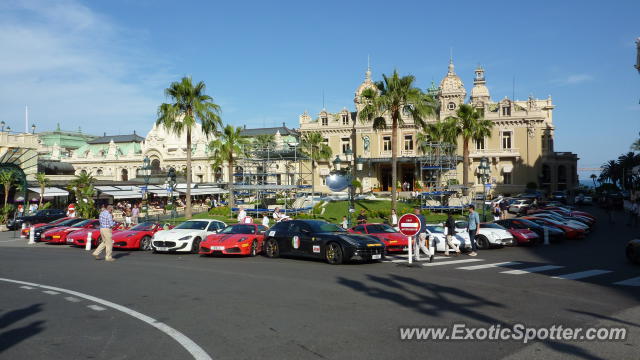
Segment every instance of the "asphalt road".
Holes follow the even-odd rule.
[[[624,243],[640,230],[626,227],[621,217],[611,225],[602,216],[593,233],[586,239],[533,248],[519,247],[481,251],[476,258],[464,256],[448,259],[436,259],[435,266],[406,267],[400,262],[331,266],[322,262],[294,259],[240,258],[205,258],[194,255],[163,255],[139,252],[116,252],[117,262],[96,261],[83,249],[43,244],[28,246],[25,239],[12,238],[12,233],[0,234],[0,359],[188,359],[198,354],[217,359],[376,359],[380,358],[489,359],[570,358],[587,359],[640,358],[640,281],[624,285],[619,282],[640,277],[640,267],[628,263],[624,257]],[[514,341],[400,341],[399,327],[450,326],[455,323],[486,327],[498,324],[505,327],[520,323],[535,327],[562,325],[566,327],[621,326],[629,330],[627,340],[616,342],[577,342],[547,341],[530,344]],[[516,264],[467,270],[458,268],[516,261]],[[552,277],[578,273],[588,276],[580,279],[561,279]],[[547,270],[536,272],[503,273],[514,270],[542,267]]]

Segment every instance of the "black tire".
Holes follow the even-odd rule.
[[[257,255],[257,241],[255,240],[254,239],[251,245],[250,252],[249,256],[254,257]]]
[[[332,242],[326,245],[325,252],[325,260],[330,264],[335,265],[339,265],[343,263],[344,259],[342,247],[337,242]]]
[[[197,254],[199,251],[199,247],[201,240],[200,238],[195,238],[192,243],[191,251],[189,251],[193,254]]]
[[[478,235],[476,239],[477,245],[479,249],[484,250],[488,249],[490,248],[490,244],[487,238],[483,235]]]
[[[277,241],[274,239],[268,239],[265,245],[265,249],[264,252],[265,256],[269,257],[270,258],[278,258],[280,254],[279,253],[279,247]]]
[[[147,236],[144,236],[140,241],[139,246],[139,250],[142,251],[148,251],[152,249],[151,244],[151,237]]]

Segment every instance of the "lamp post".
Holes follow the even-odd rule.
[[[486,199],[486,185],[489,179],[490,175],[490,171],[489,162],[487,157],[482,157],[480,160],[480,164],[478,168],[482,181],[483,191],[482,210],[483,208],[483,220],[486,221],[486,207],[485,203]]]
[[[32,134],[35,134],[36,125],[34,124],[32,124],[31,129],[32,130]]]
[[[5,121],[0,121],[0,131],[3,132],[4,132],[5,125],[6,125]]]
[[[149,220],[148,219],[148,187],[150,180],[151,172],[150,161],[149,157],[145,156],[143,160],[142,174],[143,176],[145,185],[143,189],[144,190],[143,197],[143,206],[145,213],[145,219]]]
[[[173,205],[173,194],[174,188],[176,184],[176,172],[174,168],[170,167],[167,174],[167,181],[169,196],[169,202],[172,206],[171,213],[171,219],[173,219],[176,214],[176,208],[174,203]]]

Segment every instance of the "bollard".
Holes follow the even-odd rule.
[[[36,244],[35,239],[35,230],[33,226],[31,226],[29,232],[29,240],[28,244]]]
[[[413,238],[411,235],[409,238],[408,236],[408,256],[409,264],[412,264],[413,260],[412,256]]]
[[[544,245],[549,245],[549,234],[548,227],[544,227]]]
[[[90,251],[92,246],[92,233],[90,230],[87,234],[86,244],[85,245],[85,249],[86,251]]]
[[[420,261],[420,245],[422,245],[418,242],[420,242],[420,237],[418,233],[417,236],[415,236],[415,257],[416,261]]]
[[[20,237],[22,238],[26,238],[26,235],[23,234],[23,230],[26,229],[26,224],[24,223],[23,222],[21,226]]]

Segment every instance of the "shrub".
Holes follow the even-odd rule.
[[[231,212],[229,207],[227,206],[223,206],[219,207],[215,207],[209,210],[209,215],[228,216]]]

